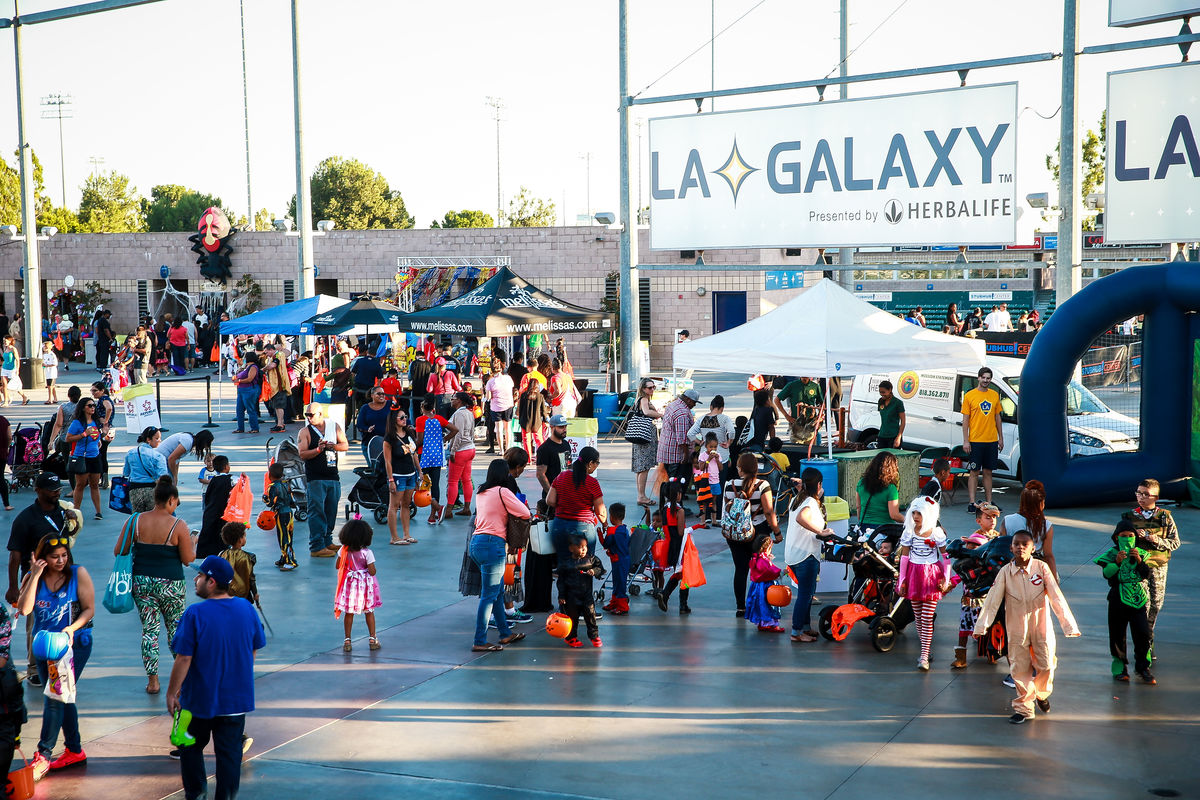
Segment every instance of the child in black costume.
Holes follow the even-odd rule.
[[[571,647],[582,647],[577,634],[580,616],[584,620],[588,636],[593,646],[598,648],[602,646],[595,613],[593,579],[603,577],[606,573],[599,558],[587,553],[587,539],[582,536],[572,536],[569,546],[570,557],[565,563],[560,562],[558,568],[558,592],[564,606],[563,611],[572,621],[572,630],[565,643]]]

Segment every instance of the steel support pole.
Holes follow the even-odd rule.
[[[839,76],[844,80],[848,75],[848,0],[840,0],[840,30],[839,35],[840,51]],[[854,248],[848,247],[841,247],[838,251],[838,262],[843,268],[836,276],[840,286],[848,291],[852,290],[854,281],[853,270],[844,270],[844,266],[854,264]],[[847,99],[849,95],[849,83],[840,83],[839,88],[839,99]]]
[[[14,2],[14,40],[17,112],[21,199],[21,231],[24,237],[23,246],[24,259],[23,310],[25,321],[25,354],[20,354],[29,360],[29,389],[43,388],[44,384],[41,359],[33,356],[40,353],[42,338],[42,296],[39,259],[39,242],[37,237],[34,174],[31,147],[27,139],[25,127],[26,107],[26,95],[23,83],[23,71],[21,39],[23,26],[18,21],[18,3]]]
[[[620,342],[621,364],[632,389],[640,379],[640,365],[635,357],[636,343],[640,340],[639,319],[639,294],[637,282],[638,243],[637,210],[632,208],[630,172],[630,115],[631,99],[628,93],[628,0],[619,0],[619,115],[620,137],[619,153],[620,191],[620,217],[622,225],[620,237]]]
[[[1060,306],[1081,289],[1082,224],[1082,201],[1078,189],[1081,172],[1078,136],[1078,72],[1077,40],[1079,25],[1078,0],[1064,0],[1063,43],[1061,70],[1060,165],[1059,174],[1059,206],[1062,212],[1058,229],[1058,245],[1055,272],[1055,290],[1056,308]]]
[[[293,64],[294,115],[296,172],[296,224],[299,244],[298,299],[315,296],[315,277],[313,251],[313,228],[309,178],[306,172],[304,159],[301,91],[301,73],[299,56],[300,38],[298,12],[298,0],[291,0]]]
[[[246,174],[247,218],[250,230],[256,230],[255,219],[255,211],[253,206],[251,186],[250,143],[248,109],[248,83],[246,57],[245,18],[245,0],[239,0],[241,35],[242,74],[243,82],[243,104]]]

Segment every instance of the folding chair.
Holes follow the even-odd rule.
[[[605,440],[609,441],[614,437],[624,435],[628,421],[637,401],[637,393],[630,392],[615,414],[607,418],[611,425],[609,432],[605,436]]]

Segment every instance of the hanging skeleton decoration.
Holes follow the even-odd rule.
[[[187,239],[192,243],[192,251],[199,254],[197,261],[202,276],[223,284],[232,276],[230,255],[233,251],[231,244],[237,233],[222,210],[214,206],[204,211],[198,224],[198,232]]]

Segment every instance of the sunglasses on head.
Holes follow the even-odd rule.
[[[69,546],[70,543],[68,538],[63,537],[47,539],[45,544],[49,547],[64,546]]]

